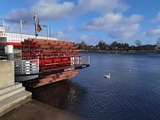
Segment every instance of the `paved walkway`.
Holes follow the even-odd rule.
[[[0,118],[0,120],[87,120],[83,118],[70,113],[56,108],[52,106],[50,106],[46,104],[38,102],[38,101],[33,100],[29,102],[24,104],[21,106],[11,111]]]

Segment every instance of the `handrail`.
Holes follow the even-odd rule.
[[[15,75],[21,75],[34,74],[38,74],[39,72],[39,59],[34,59],[30,60],[17,60],[13,61],[15,62]],[[90,56],[74,56],[76,57],[71,57],[71,62],[68,62],[71,64],[68,66],[77,66],[86,65],[90,65]],[[46,65],[51,65],[52,67],[52,64],[48,64]],[[51,69],[58,69],[54,67],[54,68]],[[61,63],[56,63],[59,64],[63,64]]]
[[[39,72],[39,59],[34,59],[30,60],[16,60],[14,61],[15,63],[14,67],[15,65],[15,75],[30,74],[38,74]]]
[[[75,57],[71,57],[71,64],[74,65],[90,65],[90,56],[73,56]]]
[[[26,39],[30,38],[34,38],[36,37],[34,35],[30,35],[17,33],[0,33],[0,37],[6,37],[7,39],[6,43],[7,42],[21,42],[22,40],[22,42]],[[57,38],[48,37],[44,36],[38,36],[35,38],[39,39],[53,40],[57,40]]]

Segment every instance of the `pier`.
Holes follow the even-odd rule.
[[[12,61],[0,61],[0,67],[1,65],[0,70],[0,116],[1,116],[17,107],[30,100],[31,100],[31,96],[32,96],[31,92],[26,91],[25,88],[26,87],[23,87],[21,83],[16,83],[14,77],[15,79],[14,70],[14,62]]]

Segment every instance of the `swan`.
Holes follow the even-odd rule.
[[[104,75],[104,77],[110,79],[111,78],[111,74],[109,73],[108,75]]]

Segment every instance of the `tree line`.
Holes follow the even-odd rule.
[[[99,41],[97,45],[93,46],[94,45],[90,45],[86,44],[83,40],[82,42],[77,44],[78,48],[79,49],[85,51],[125,51],[127,52],[133,50],[139,51],[146,50],[158,51],[160,48],[160,38],[156,41],[158,42],[154,45],[142,45],[142,42],[139,40],[135,40],[135,45],[130,45],[127,43],[122,43],[115,41],[110,44],[107,44],[105,41],[101,40]]]

